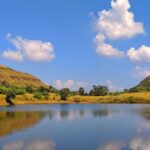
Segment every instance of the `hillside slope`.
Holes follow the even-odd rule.
[[[143,80],[136,86],[131,89],[131,90],[139,92],[142,91],[150,91],[150,76],[147,77]]]
[[[37,88],[42,86],[43,87],[47,87],[47,85],[45,84],[39,79],[29,74],[17,71],[14,70],[8,67],[1,65],[0,66],[0,85],[7,85],[16,87],[20,87],[24,88],[28,86],[34,87]]]

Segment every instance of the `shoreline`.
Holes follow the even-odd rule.
[[[104,102],[106,103],[102,102],[80,102],[76,103],[74,102],[70,102],[56,101],[50,101],[38,102],[34,101],[36,102],[32,101],[28,102],[30,101],[17,101],[19,102],[13,104],[16,104],[13,106],[26,105],[47,105],[45,104],[49,105],[52,104],[50,105],[57,104],[113,104],[111,105],[115,104],[114,105],[120,104],[124,105],[129,104],[133,105],[136,104],[144,104],[142,105],[146,104],[150,104],[150,102],[146,103],[147,102],[137,103],[133,103],[119,102],[121,103],[117,102],[118,103],[115,102],[111,103],[107,102],[109,103]],[[10,105],[6,103],[4,104],[0,103],[0,107],[10,106]]]
[[[13,101],[15,105],[20,105],[37,104],[73,104],[150,104],[150,92],[142,92],[140,93],[125,93],[117,95],[98,96],[78,96],[80,95],[74,96],[70,96],[66,101],[60,100],[60,97],[56,96],[53,95],[46,100],[43,99],[39,100],[34,98],[32,94],[17,95],[15,99]],[[0,93],[0,106],[8,106],[8,105],[5,100],[5,95],[1,95]]]

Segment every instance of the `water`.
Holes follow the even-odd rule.
[[[80,104],[75,105],[29,105],[10,107],[0,107],[0,150],[150,150],[150,105],[112,105]]]

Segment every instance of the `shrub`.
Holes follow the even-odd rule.
[[[16,97],[16,94],[13,92],[9,92],[6,94],[6,98],[5,99],[8,104],[13,105],[15,104],[11,101]]]
[[[70,91],[68,88],[63,88],[65,89],[60,90],[60,96],[62,100],[67,100],[68,95],[69,97]]]
[[[44,97],[43,96],[42,93],[38,92],[35,92],[34,94],[34,98],[40,100]]]

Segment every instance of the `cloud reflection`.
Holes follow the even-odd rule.
[[[134,138],[133,140],[132,138],[131,144],[130,142],[129,148],[133,150],[150,150],[150,139],[140,138]]]
[[[23,147],[23,142],[21,141],[18,141],[4,145],[4,150],[21,150]]]
[[[109,143],[104,144],[101,146],[100,147],[98,150],[122,150],[124,148],[125,144],[120,142],[111,142]]]
[[[10,143],[5,144],[3,150],[23,150],[21,149],[26,150],[55,150],[55,143],[53,141],[49,140],[41,140],[37,139],[39,140],[24,141],[17,141]]]

